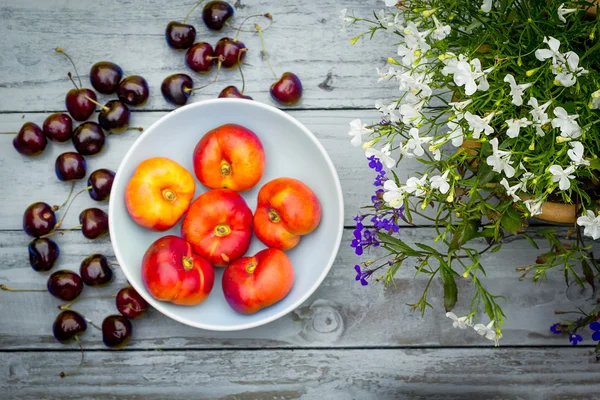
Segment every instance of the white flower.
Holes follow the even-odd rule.
[[[448,104],[451,106],[451,110],[454,114],[456,116],[455,120],[458,121],[462,120],[464,118],[464,114],[463,112],[466,107],[471,104],[473,100],[472,99],[468,99],[468,100],[461,102],[452,102]]]
[[[589,72],[583,68],[578,66],[579,60],[579,56],[572,51],[570,51],[564,54],[566,63],[554,67],[553,70],[556,74],[556,79],[562,86],[569,87],[575,85],[577,77],[583,74],[587,74]]]
[[[448,175],[450,171],[446,170],[441,176],[439,175],[432,176],[430,179],[430,185],[432,189],[437,189],[441,192],[439,193],[445,194],[448,192],[450,187],[449,182]]]
[[[395,113],[395,111],[397,104],[396,102],[393,102],[387,105],[378,99],[375,104],[375,106],[383,115],[385,119],[394,123],[399,122],[400,120],[399,116]]]
[[[351,144],[356,147],[360,146],[362,143],[362,136],[370,134],[375,130],[367,128],[367,124],[361,124],[361,119],[356,119],[350,122],[350,130],[348,133],[351,137],[352,135]]]
[[[526,191],[527,185],[529,180],[533,179],[536,176],[532,173],[527,171],[525,167],[521,162],[518,169],[523,171],[523,173],[519,179],[520,179],[522,190]]]
[[[538,101],[535,97],[531,97],[527,104],[533,108],[530,112],[532,116],[533,121],[539,122],[543,125],[549,121],[547,113],[545,112],[548,107],[551,103],[551,100],[538,107]]]
[[[564,58],[563,54],[559,52],[560,45],[560,41],[551,36],[544,38],[544,42],[548,45],[549,49],[539,49],[535,51],[535,55],[538,60],[543,61],[551,57],[553,65],[563,64]]]
[[[466,95],[473,95],[477,90],[486,91],[489,89],[489,84],[486,77],[487,73],[491,72],[491,68],[484,71],[481,70],[481,63],[479,59],[475,58],[469,62],[462,60],[457,63],[454,74],[454,82],[459,86],[464,86]]]
[[[564,8],[565,4],[564,3],[559,6],[557,11],[559,20],[564,23],[566,23],[567,22],[565,18],[563,17],[566,15],[577,11],[577,9],[576,8],[566,9]]]
[[[528,199],[523,202],[528,210],[530,214],[532,217],[537,215],[542,214],[542,210],[543,200],[541,199]]]
[[[600,236],[600,215],[596,216],[593,211],[589,210],[585,210],[587,215],[581,215],[577,220],[577,225],[584,227],[584,234],[588,236],[593,238],[593,240],[597,240]]]
[[[445,65],[441,71],[444,76],[448,76],[450,74],[456,74],[458,62],[467,60],[465,55],[461,54],[457,57],[454,53],[448,52],[438,57],[443,63]]]
[[[391,67],[390,67],[388,71],[389,72],[381,72],[378,67],[376,69],[379,76],[377,83],[378,82],[379,83],[385,80],[389,80],[393,78],[397,78],[398,76],[398,71]]]
[[[383,195],[384,201],[391,207],[396,208],[400,208],[403,204],[405,194],[404,190],[395,183],[392,179],[389,179],[384,182],[384,187],[383,185],[385,191]]]
[[[491,11],[493,3],[493,0],[483,0],[483,2],[481,6],[481,11],[482,11],[487,14],[488,13]]]
[[[596,109],[600,109],[600,90],[596,90],[598,91],[593,92],[591,96],[591,107],[589,108]]]
[[[486,339],[494,341],[496,346],[498,346],[498,342],[502,337],[502,335],[497,333],[495,329],[493,329],[495,323],[494,319],[487,324],[487,326],[483,324],[477,324],[473,327],[476,332],[480,335],[485,337]]]
[[[389,7],[393,7],[397,4],[398,0],[384,0],[386,6]]]
[[[417,73],[413,71],[407,71],[399,75],[398,74],[399,88],[402,91],[409,91],[412,96],[403,102],[418,102],[420,99],[429,97],[433,92],[432,88],[428,85],[431,83],[431,78],[430,74],[422,73]]]
[[[454,121],[448,121],[447,125],[450,131],[450,133],[448,136],[448,140],[452,140],[452,145],[456,147],[460,147],[462,144],[464,140],[464,134],[462,126],[457,123]]]
[[[549,167],[549,171],[552,175],[552,182],[559,182],[559,186],[560,190],[567,190],[571,187],[570,180],[575,178],[575,175],[572,175],[575,170],[575,166],[570,166],[565,169],[558,165],[553,165]]]
[[[417,48],[424,52],[428,51],[432,47],[427,43],[426,38],[431,32],[431,30],[421,31],[418,30],[418,24],[410,20],[407,25],[403,32],[405,36],[404,35],[404,40],[410,48]]]
[[[340,11],[340,13],[341,31],[344,33],[346,33],[346,26],[353,21],[353,18],[349,17],[346,16],[347,10],[347,8],[345,8]]]
[[[434,14],[432,17],[434,21],[436,28],[432,33],[432,38],[436,40],[442,40],[446,38],[450,33],[452,28],[448,25],[442,25],[437,18],[436,18]]]
[[[420,111],[423,104],[417,104],[416,106],[412,104],[407,103],[400,106],[400,113],[402,117],[402,122],[405,124],[411,124],[416,126],[421,123],[424,117]]]
[[[395,166],[395,160],[391,156],[391,149],[390,151],[391,143],[387,143],[381,150],[377,150],[372,147],[368,148],[365,153],[367,157],[374,156],[377,158],[389,169]]]
[[[494,117],[495,113],[489,113],[484,119],[467,111],[464,115],[464,119],[468,122],[470,128],[473,132],[473,138],[478,139],[480,138],[482,131],[487,137],[494,132],[494,129],[489,125],[492,118]]]
[[[514,119],[506,120],[505,122],[508,126],[507,132],[506,132],[508,137],[513,138],[517,137],[519,135],[521,127],[526,127],[530,126],[534,123],[526,118],[524,117],[520,119]]]
[[[419,129],[415,128],[411,128],[409,131],[410,139],[408,140],[406,145],[409,150],[411,150],[414,155],[421,156],[425,153],[422,147],[422,144],[427,142],[432,138],[421,138],[419,135]]]
[[[590,165],[589,161],[584,159],[583,156],[584,151],[584,147],[582,143],[577,141],[572,141],[568,143],[572,148],[567,151],[568,156],[572,161],[575,166],[584,165]]]
[[[416,55],[419,49],[417,47],[409,48],[404,44],[400,44],[398,47],[397,54],[402,58],[401,63],[409,68],[413,64],[414,64],[418,57]]]
[[[552,119],[552,128],[559,128],[561,132],[560,134],[562,137],[573,138],[577,138],[582,135],[581,128],[575,120],[579,116],[576,114],[572,115],[568,115],[565,109],[561,107],[556,107],[554,110],[554,114],[557,118]]]
[[[521,200],[519,196],[515,195],[517,191],[522,190],[522,183],[513,186],[509,186],[509,184],[505,177],[500,182],[501,185],[505,188],[508,195],[512,197],[514,202],[517,202]]]
[[[450,312],[446,312],[446,317],[451,319],[453,322],[453,326],[454,328],[465,329],[468,327],[472,326],[472,317],[468,316],[457,317],[454,313]]]
[[[486,159],[486,163],[492,167],[494,172],[498,172],[499,173],[503,172],[509,179],[515,175],[515,170],[512,166],[513,161],[510,160],[510,152],[506,151],[502,151],[498,149],[498,140],[499,139],[495,138],[489,141],[493,149],[493,154]]]
[[[427,174],[426,174],[420,178],[411,177],[407,180],[405,185],[403,188],[406,193],[410,193],[417,197],[425,195],[426,191],[426,185],[425,185],[427,178]]]
[[[512,103],[518,106],[522,106],[523,102],[522,96],[527,88],[531,87],[532,85],[531,83],[523,84],[517,84],[513,75],[507,74],[504,79],[504,83],[505,82],[509,83],[511,89]]]

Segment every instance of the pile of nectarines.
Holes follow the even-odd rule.
[[[265,153],[259,138],[251,131],[239,125],[227,124],[210,131],[203,136],[194,149],[193,160],[195,175],[202,184],[210,189],[191,202],[195,191],[195,181],[191,173],[174,161],[163,157],[150,158],[139,164],[126,188],[126,205],[132,219],[142,227],[156,231],[165,231],[171,228],[183,217],[181,237],[172,235],[162,237],[150,245],[143,258],[141,268],[144,286],[155,299],[181,305],[197,305],[206,299],[214,286],[214,267],[225,267],[222,282],[222,290],[229,305],[239,313],[250,314],[281,301],[291,290],[294,279],[294,271],[291,261],[284,252],[296,246],[302,236],[311,233],[318,225],[322,216],[319,200],[310,188],[300,181],[292,178],[278,178],[266,183],[259,191],[257,206],[254,215],[239,192],[251,190],[262,178],[265,166]],[[249,248],[253,233],[268,247],[251,257],[244,257]]]

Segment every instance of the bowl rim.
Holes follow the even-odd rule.
[[[127,178],[122,178],[124,166],[146,136],[167,120],[174,118],[182,111],[197,108],[216,103],[237,103],[252,107],[258,107],[277,114],[297,126],[319,149],[334,178],[335,184],[335,189],[338,199],[339,220],[340,224],[337,231],[334,248],[330,255],[328,260],[320,275],[309,289],[296,301],[280,311],[258,321],[228,326],[221,326],[190,321],[175,314],[164,308],[164,302],[155,299],[147,293],[145,288],[140,289],[139,285],[134,282],[127,268],[121,268],[129,284],[154,308],[166,316],[183,324],[202,329],[213,331],[238,331],[261,326],[281,318],[300,306],[317,290],[329,272],[338,254],[342,238],[344,226],[344,202],[342,189],[337,171],[329,155],[321,143],[309,129],[296,119],[280,109],[267,104],[252,100],[229,98],[218,98],[198,101],[175,109],[164,115],[151,124],[131,146],[121,161],[117,170],[113,187],[118,182]],[[118,247],[113,244],[112,238],[115,231],[115,222],[110,216],[114,214],[116,199],[111,195],[109,201],[109,230],[111,238],[111,245],[119,265],[124,265],[123,258]]]

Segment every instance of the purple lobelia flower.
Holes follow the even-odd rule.
[[[561,324],[559,323],[557,323],[550,326],[550,331],[555,334],[561,334],[563,333],[561,329]]]
[[[359,265],[355,265],[355,270],[357,273],[355,280],[360,282],[362,286],[367,286],[368,284],[367,278],[371,276],[370,275],[374,272],[371,270],[366,270],[362,271]]]
[[[582,341],[582,336],[575,333],[572,334],[570,334],[569,339],[570,342],[575,346],[580,342]]]
[[[589,326],[590,329],[595,332],[592,335],[592,339],[595,341],[599,341],[600,339],[600,323],[596,321],[593,321]]]

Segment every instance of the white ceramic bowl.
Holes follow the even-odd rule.
[[[196,327],[211,330],[227,331],[251,328],[273,321],[300,306],[317,288],[327,274],[338,252],[343,230],[343,201],[341,188],[335,168],[321,144],[305,126],[281,110],[258,102],[239,99],[215,99],[193,103],[177,109],[161,118],[145,131],[129,150],[118,169],[111,193],[109,208],[110,235],[115,254],[122,270],[133,287],[155,308],[172,319]],[[138,164],[145,159],[158,156],[171,158],[193,173],[192,155],[195,145],[206,132],[225,123],[239,124],[253,131],[261,139],[266,155],[266,166],[263,178],[255,188],[242,194],[251,209],[255,210],[258,191],[263,184],[277,177],[291,177],[303,181],[317,194],[322,206],[322,219],[317,229],[301,239],[299,245],[287,252],[294,266],[295,280],[291,291],[282,301],[253,315],[244,315],[234,312],[225,301],[221,287],[222,269],[217,267],[214,287],[207,300],[198,306],[180,306],[155,300],[144,287],[141,276],[141,260],[146,250],[153,241],[167,234],[180,235],[181,221],[168,232],[153,232],[140,227],[130,217],[125,206],[124,195],[126,186]],[[265,247],[255,236],[247,255],[254,254]],[[196,196],[208,190],[196,179]]]

